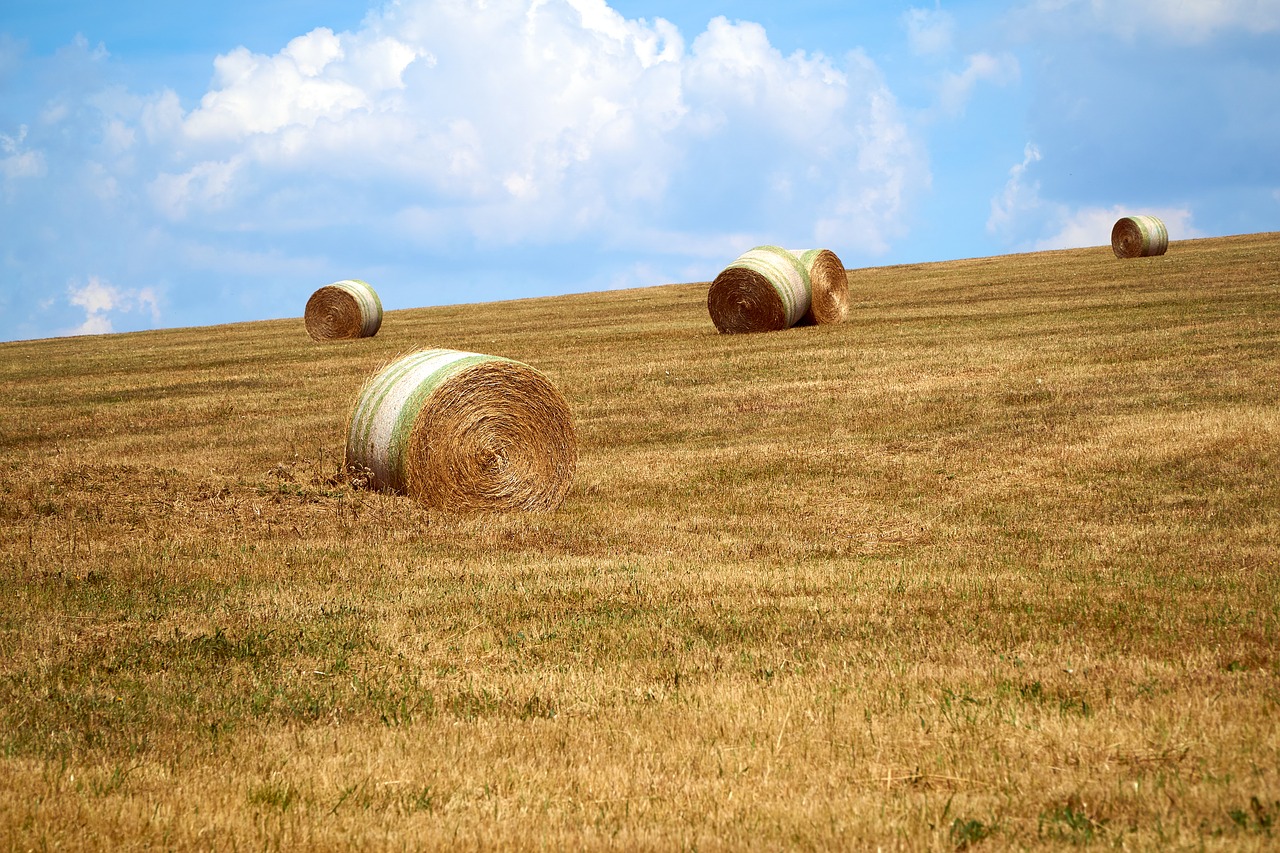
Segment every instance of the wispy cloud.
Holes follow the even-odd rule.
[[[82,286],[72,282],[67,289],[67,300],[69,304],[84,311],[84,319],[79,325],[63,333],[68,335],[99,334],[114,332],[113,318],[118,318],[122,315],[148,315],[152,325],[159,325],[161,318],[158,295],[153,288],[118,288],[92,274]]]
[[[1201,43],[1220,34],[1238,32],[1256,35],[1280,32],[1280,4],[1272,0],[1190,0],[1186,2],[1169,2],[1165,0],[1035,0],[1024,7],[1018,16],[1023,25],[1035,29],[1053,28],[1067,26],[1106,33],[1125,39],[1159,39],[1181,44]]]
[[[991,212],[987,222],[988,232],[1001,237],[1011,246],[1021,251],[1035,251],[1109,245],[1111,229],[1118,219],[1137,213],[1155,215],[1165,223],[1170,239],[1188,239],[1205,235],[1192,224],[1193,210],[1184,206],[1094,205],[1074,206],[1042,197],[1040,183],[1030,173],[1043,157],[1035,144],[1027,143],[1022,161],[1011,167],[1006,185],[991,201]]]
[[[1010,167],[1008,179],[1000,193],[991,200],[991,211],[986,226],[989,233],[998,233],[1011,231],[1018,217],[1034,212],[1044,206],[1039,196],[1039,183],[1030,178],[1028,172],[1032,165],[1041,159],[1040,151],[1034,143],[1026,143],[1022,161]]]
[[[919,56],[930,56],[945,55],[952,49],[955,29],[955,20],[951,14],[938,8],[930,9],[913,7],[904,14],[903,19],[907,29],[908,43],[913,53]]]
[[[949,72],[944,74],[939,90],[939,107],[944,113],[954,116],[962,113],[977,84],[981,82],[1002,86],[1015,82],[1020,74],[1020,65],[1016,57],[1009,53],[1000,54],[978,53],[967,57],[965,67],[959,72]]]
[[[23,144],[29,131],[27,125],[21,125],[16,135],[0,134],[0,175],[3,179],[3,185],[7,195],[11,192],[15,181],[25,178],[40,178],[46,174],[47,168],[43,152],[24,148]]]

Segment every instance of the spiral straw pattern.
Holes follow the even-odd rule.
[[[806,272],[810,285],[810,309],[799,322],[808,325],[825,325],[843,323],[848,313],[848,275],[839,257],[828,248],[790,250],[800,261]]]

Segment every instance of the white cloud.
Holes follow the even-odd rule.
[[[63,333],[72,335],[109,333],[114,331],[113,315],[149,315],[152,325],[160,323],[159,299],[153,288],[129,289],[118,288],[92,274],[83,285],[70,284],[67,289],[67,300],[70,305],[85,310],[85,319],[80,325]]]
[[[202,98],[200,107],[187,116],[182,129],[195,140],[240,140],[252,134],[271,133],[291,126],[312,127],[321,120],[338,121],[353,111],[375,108],[381,93],[404,87],[400,76],[419,53],[393,39],[370,40],[346,35],[340,37],[327,28],[318,28],[289,42],[283,50],[271,57],[255,54],[242,47],[214,59],[216,88]],[[354,57],[349,62],[346,40]]]
[[[907,28],[908,43],[913,53],[920,56],[930,56],[946,54],[951,50],[955,26],[954,18],[948,13],[940,9],[911,8],[903,17]]]
[[[142,105],[138,119],[138,123],[147,141],[154,144],[163,142],[176,138],[181,131],[184,115],[178,96],[172,90],[166,89],[148,100]]]
[[[208,161],[197,164],[183,174],[160,173],[150,184],[149,191],[152,201],[163,214],[173,220],[184,220],[193,204],[205,209],[219,209],[230,203],[230,194],[233,180],[240,163],[234,160],[229,162]]]
[[[800,51],[787,58],[770,45],[764,27],[752,22],[731,22],[722,16],[709,21],[707,30],[696,38],[684,70],[684,81],[689,98],[695,102],[697,111],[715,118],[714,123],[698,122],[704,128],[726,121],[726,112],[741,108],[753,111],[753,120],[768,130],[781,132],[794,138],[809,137],[813,128],[812,121],[830,122],[844,104],[848,95],[848,78],[821,55],[810,57]]]
[[[159,209],[174,220],[272,190],[273,184],[311,174],[321,181],[350,181],[355,194],[388,188],[417,198],[402,206],[412,220],[431,207],[448,207],[447,230],[494,243],[567,239],[584,232],[623,228],[622,218],[645,217],[689,189],[672,183],[705,160],[743,161],[743,181],[755,181],[756,161],[768,159],[770,171],[755,193],[762,197],[772,187],[789,186],[791,203],[817,212],[826,234],[848,230],[862,246],[883,250],[909,195],[929,181],[922,146],[912,138],[873,62],[858,54],[842,69],[822,55],[780,54],[758,24],[715,18],[687,49],[678,29],[664,20],[628,20],[600,0],[415,0],[387,6],[354,34],[315,29],[271,57],[239,49],[216,59],[216,85],[181,122],[182,133],[203,157],[158,175],[149,194]],[[161,138],[174,128],[174,99],[168,93],[147,106],[143,124],[149,137]]]
[[[978,53],[968,57],[964,70],[958,73],[949,72],[943,76],[939,91],[939,106],[946,113],[954,116],[962,113],[976,85],[980,82],[987,82],[997,85],[1005,85],[1017,80],[1020,74],[1020,67],[1016,58],[1011,54],[994,55],[986,53]]]
[[[1039,196],[1039,182],[1028,181],[1027,172],[1030,167],[1042,158],[1037,146],[1028,142],[1024,148],[1023,160],[1009,169],[1009,178],[1001,192],[991,202],[991,211],[987,224],[987,231],[992,234],[1010,230],[1016,218],[1043,206]]]
[[[1195,44],[1229,32],[1243,32],[1256,35],[1280,31],[1280,3],[1275,0],[1182,0],[1176,3],[1165,0],[1037,0],[1024,7],[1018,17],[1028,27],[1037,30],[1052,30],[1067,26],[1100,30],[1127,40],[1153,37],[1181,44]]]
[[[0,134],[0,160],[0,172],[7,193],[11,188],[12,182],[22,178],[39,178],[46,174],[47,166],[44,154],[38,150],[25,149],[23,144],[28,132],[28,126],[21,125],[16,136]]]

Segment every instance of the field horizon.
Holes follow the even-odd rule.
[[[1164,256],[1118,260],[1107,246],[851,270],[848,321],[753,335],[718,335],[706,311],[707,282],[387,312],[375,338],[312,342],[301,318],[1,343],[0,584],[0,843],[11,849],[842,849],[937,850],[1114,847],[1129,849],[1271,850],[1280,827],[1280,232],[1171,242]],[[513,358],[541,370],[568,400],[578,435],[578,471],[563,505],[543,513],[450,513],[363,488],[343,467],[346,421],[363,380],[401,354],[434,346]]]

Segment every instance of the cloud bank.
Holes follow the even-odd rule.
[[[800,51],[783,56],[760,25],[717,17],[690,42],[669,22],[626,19],[601,0],[411,0],[371,12],[357,32],[312,29],[269,55],[238,48],[215,58],[209,91],[188,107],[169,89],[145,93],[93,82],[112,79],[109,51],[78,40],[57,61],[86,71],[47,96],[38,116],[0,136],[0,177],[10,204],[36,213],[18,226],[30,252],[61,258],[49,274],[63,281],[113,282],[166,306],[165,324],[296,315],[307,293],[330,280],[356,275],[375,282],[390,308],[513,296],[494,284],[522,268],[544,293],[709,276],[736,253],[759,242],[838,240],[845,250],[875,256],[903,232],[911,200],[929,184],[928,158],[873,61],[856,51],[839,60]],[[15,297],[50,288],[18,252],[8,253],[9,276],[23,279]],[[101,311],[75,322],[84,302],[62,299],[58,328],[109,329]],[[647,271],[655,280],[639,283],[626,269]],[[133,311],[134,326],[154,314]]]

